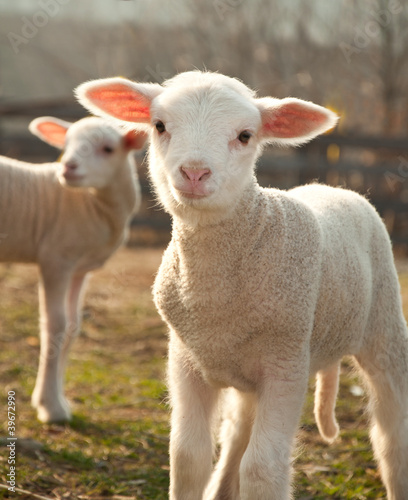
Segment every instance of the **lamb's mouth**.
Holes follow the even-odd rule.
[[[177,198],[183,200],[183,199],[190,200],[201,200],[209,197],[211,193],[205,191],[204,193],[201,188],[195,189],[181,189],[174,186],[173,185],[173,189]]]
[[[191,192],[187,192],[179,191],[182,197],[190,199],[202,199],[208,197],[208,194],[202,194]]]
[[[64,172],[62,175],[63,178],[68,182],[78,182],[83,180],[85,176],[83,175],[79,175],[72,172]]]
[[[71,187],[82,187],[85,177],[85,175],[79,175],[72,172],[64,172],[59,175],[59,179],[62,184]]]

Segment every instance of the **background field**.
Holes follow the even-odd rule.
[[[165,375],[166,331],[151,302],[150,288],[161,257],[162,249],[126,249],[119,251],[103,270],[95,273],[90,283],[86,299],[83,332],[72,350],[66,385],[75,415],[70,426],[40,425],[30,405],[30,396],[35,379],[39,346],[37,331],[37,273],[35,267],[19,265],[0,265],[0,361],[1,401],[0,484],[6,485],[7,464],[5,404],[8,390],[15,390],[17,398],[18,430],[17,482],[21,492],[11,495],[1,486],[0,498],[93,499],[166,499],[168,484],[168,425],[169,409],[166,403]],[[328,446],[319,437],[312,413],[312,394],[310,390],[300,430],[296,462],[297,499],[377,499],[385,497],[376,469],[367,435],[364,396],[353,395],[359,383],[346,359],[344,364],[337,413],[342,430],[341,437],[334,445]],[[406,312],[408,312],[408,265],[404,262],[398,262]]]
[[[132,0],[111,2],[63,0],[0,0],[0,154],[33,162],[54,161],[59,153],[28,133],[28,123],[37,116],[49,115],[72,121],[88,114],[74,99],[72,89],[86,80],[120,75],[135,80],[161,83],[178,72],[205,68],[242,79],[262,96],[293,96],[333,108],[341,117],[335,134],[324,136],[306,147],[292,150],[269,148],[258,167],[259,183],[285,189],[314,180],[348,187],[369,196],[384,219],[400,255],[408,256],[408,3],[401,0],[352,1],[294,0]],[[73,499],[167,499],[168,480],[168,410],[165,385],[166,331],[152,304],[150,290],[163,248],[123,249],[91,281],[86,299],[83,331],[72,352],[65,386],[75,414],[72,424],[64,426],[38,424],[29,403],[38,363],[37,274],[35,267],[0,264],[0,498]],[[330,447],[320,439],[312,414],[313,397],[310,390],[300,430],[296,463],[296,499],[381,499],[385,495],[375,466],[368,438],[364,396],[348,360],[344,362],[337,412],[342,431],[340,439]],[[170,222],[156,206],[146,181],[146,166],[139,155],[138,160],[144,200],[133,229],[133,241],[155,244],[167,241]],[[11,497],[7,491],[6,401],[8,390],[16,390],[18,419],[18,458],[17,481],[20,491]],[[408,316],[408,263],[399,263],[406,312]]]

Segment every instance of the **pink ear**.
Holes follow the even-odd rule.
[[[144,96],[136,92],[124,85],[118,84],[113,84],[109,86],[89,90],[85,93],[85,97],[89,99],[96,106],[106,113],[116,118],[127,121],[138,121],[146,122],[150,121],[150,101]]]
[[[56,143],[63,145],[67,131],[68,130],[56,123],[48,122],[43,122],[38,125],[38,131],[51,142]]]
[[[329,110],[313,103],[291,98],[281,100],[267,98],[258,100],[260,105],[262,121],[261,137],[270,142],[295,145],[301,144],[334,127],[337,121],[336,115]]]
[[[145,124],[150,122],[150,107],[152,99],[164,89],[159,84],[140,84],[121,78],[117,77],[97,80],[81,84],[76,90],[76,94],[80,102],[93,113],[104,116],[113,117],[122,121]]]
[[[58,148],[64,148],[66,134],[71,124],[71,123],[56,118],[50,117],[40,117],[35,119],[30,123],[29,128],[32,133],[36,135],[44,141]]]
[[[148,134],[142,131],[137,131],[131,130],[124,134],[124,143],[126,148],[130,150],[138,150],[142,149],[148,137]]]

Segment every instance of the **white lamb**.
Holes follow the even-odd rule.
[[[0,156],[0,232],[3,236],[0,246],[0,262],[24,262],[38,263],[40,272],[39,302],[40,310],[41,350],[37,378],[31,404],[37,409],[39,420],[43,422],[67,421],[72,416],[63,389],[64,372],[69,347],[79,330],[85,278],[88,272],[101,266],[124,241],[128,223],[140,200],[140,190],[131,150],[142,148],[146,138],[146,133],[125,132],[101,119],[94,117],[85,118],[73,124],[51,117],[36,118],[30,125],[31,132],[50,144],[64,150],[60,162],[36,165]]]
[[[408,499],[408,333],[401,306],[398,281],[388,234],[375,209],[362,197],[350,191],[313,184],[287,192],[259,187],[254,176],[254,166],[263,144],[298,145],[335,126],[336,116],[325,108],[296,99],[259,98],[241,82],[219,74],[188,72],[177,76],[161,85],[137,83],[115,78],[89,82],[79,87],[77,94],[81,102],[93,112],[119,119],[136,129],[151,128],[150,174],[159,198],[173,218],[173,236],[163,258],[154,289],[155,303],[170,329],[169,380],[172,406],[170,456],[170,500],[237,500],[283,500],[291,498],[291,453],[310,374],[318,374],[316,409],[320,430],[330,440],[338,433],[333,416],[340,359],[352,354],[365,377],[370,395],[373,424],[371,436],[389,500]],[[229,388],[221,440],[221,454],[212,478],[213,426],[223,388]]]

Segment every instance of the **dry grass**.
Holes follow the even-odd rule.
[[[67,394],[73,405],[75,420],[68,426],[42,425],[37,422],[30,406],[30,396],[35,380],[39,345],[37,334],[37,272],[35,267],[20,265],[0,265],[0,356],[1,402],[6,401],[7,392],[13,388],[17,396],[18,436],[17,483],[21,491],[14,494],[0,488],[0,498],[97,499],[167,499],[168,477],[168,409],[166,405],[165,372],[166,341],[165,328],[152,305],[150,288],[163,251],[159,249],[123,249],[100,271],[96,272],[90,283],[86,299],[83,332],[73,348],[66,383]],[[348,362],[344,362],[337,412],[342,431],[341,438],[331,446],[324,444],[318,434],[312,415],[312,393],[308,398],[299,435],[299,450],[296,465],[297,499],[379,499],[385,495],[376,469],[367,435],[364,398],[353,396],[350,389],[358,383]],[[4,438],[0,443],[0,483],[5,485],[9,469]],[[403,300],[408,307],[408,266],[400,263]],[[0,404],[2,438],[7,434],[5,404]]]

